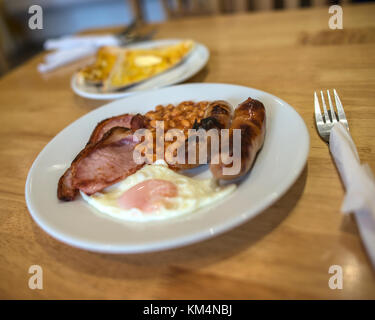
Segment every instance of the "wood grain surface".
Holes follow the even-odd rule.
[[[328,8],[322,8],[185,19],[159,24],[157,38],[191,38],[207,45],[212,53],[207,66],[188,82],[218,82],[245,85],[266,91],[278,96],[291,104],[305,120],[311,136],[311,148],[307,164],[301,176],[281,200],[254,219],[235,229],[215,238],[189,246],[162,252],[132,255],[113,255],[88,252],[65,245],[51,238],[34,223],[25,205],[24,190],[26,176],[33,161],[50,139],[74,120],[105,103],[83,99],[75,95],[70,88],[70,77],[82,61],[42,76],[35,68],[44,58],[40,55],[14,70],[0,80],[0,298],[51,299],[77,298],[166,299],[205,298],[252,299],[337,298],[342,299],[375,298],[375,273],[371,268],[360,239],[354,219],[339,212],[345,192],[326,145],[317,135],[313,119],[313,91],[317,89],[336,88],[340,94],[361,159],[375,169],[375,5],[344,6],[344,30],[332,30],[328,28]],[[43,266],[44,290],[30,290],[28,286],[28,268],[35,264]],[[340,265],[343,269],[343,290],[331,290],[328,286],[330,265]]]

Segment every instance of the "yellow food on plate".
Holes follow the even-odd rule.
[[[77,76],[79,84],[102,86],[104,82],[109,76],[115,65],[118,58],[120,54],[123,54],[124,49],[116,47],[105,46],[100,48],[97,52],[96,57],[94,63],[83,68],[78,72]]]
[[[145,166],[141,169],[120,182],[90,196],[81,192],[82,197],[93,207],[103,214],[117,219],[131,221],[143,222],[167,219],[193,212],[210,205],[216,204],[218,200],[222,199],[232,193],[236,188],[235,184],[220,187],[214,179],[207,179],[203,180],[195,179],[177,173],[167,167],[165,163],[156,163]]]
[[[77,73],[77,81],[79,85],[88,86],[94,86],[99,88],[104,92],[112,91],[139,83],[168,70],[180,63],[190,53],[194,46],[194,42],[190,40],[185,40],[172,45],[163,46],[145,49],[129,49],[117,47],[103,47],[98,50],[95,60],[92,64],[85,67]]]
[[[191,50],[194,45],[193,41],[188,40],[172,45],[148,49],[132,49],[126,50],[124,55],[119,58],[113,71],[105,83],[106,90],[107,89],[119,88],[132,85],[145,80],[161,73],[175,66],[183,60]]]

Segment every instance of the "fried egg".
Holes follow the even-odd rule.
[[[165,164],[154,164],[156,163],[145,166],[137,172],[118,183],[107,188],[91,196],[89,196],[81,192],[82,197],[90,205],[103,214],[122,220],[142,222],[167,219],[194,212],[202,208],[214,203],[235,191],[236,185],[219,186],[214,179],[207,179],[201,180],[187,177],[168,168]]]

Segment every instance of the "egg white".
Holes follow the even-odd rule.
[[[153,164],[145,166],[137,172],[118,183],[107,188],[91,196],[89,196],[81,192],[82,197],[90,205],[102,213],[111,217],[122,220],[142,222],[167,219],[194,212],[219,200],[230,194],[236,189],[236,185],[232,184],[223,187],[218,185],[214,179],[209,179],[201,180],[190,178],[175,172],[163,164]],[[120,207],[117,202],[123,193],[127,190],[141,182],[150,179],[162,179],[172,182],[177,186],[178,192],[177,197],[170,198],[166,198],[166,205],[161,206],[157,211],[150,213],[145,213],[136,208],[126,210]]]

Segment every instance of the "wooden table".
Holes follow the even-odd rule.
[[[65,245],[51,238],[34,223],[27,210],[24,198],[24,187],[27,174],[34,159],[51,138],[75,119],[104,103],[77,97],[70,88],[70,78],[77,65],[66,67],[44,76],[35,70],[42,58],[41,54],[0,79],[0,273],[0,298],[90,298],[156,299],[215,298],[242,299],[277,298],[375,298],[375,277],[365,253],[354,220],[339,213],[344,191],[326,145],[319,139],[314,127],[313,112],[313,91],[322,88],[336,88],[341,96],[361,159],[375,169],[375,5],[344,6],[344,30],[328,30],[328,8],[217,17],[208,17],[162,23],[156,38],[192,38],[207,45],[212,55],[207,67],[188,82],[219,82],[237,84],[258,88],[276,95],[290,103],[304,118],[311,136],[311,149],[306,167],[298,180],[281,200],[256,218],[233,230],[215,238],[186,247],[163,252],[134,255],[113,255],[88,252]],[[35,263],[43,267],[44,290],[30,290],[28,286],[28,268]],[[343,290],[331,290],[328,286],[329,275],[328,270],[331,265],[340,265],[343,269]]]

